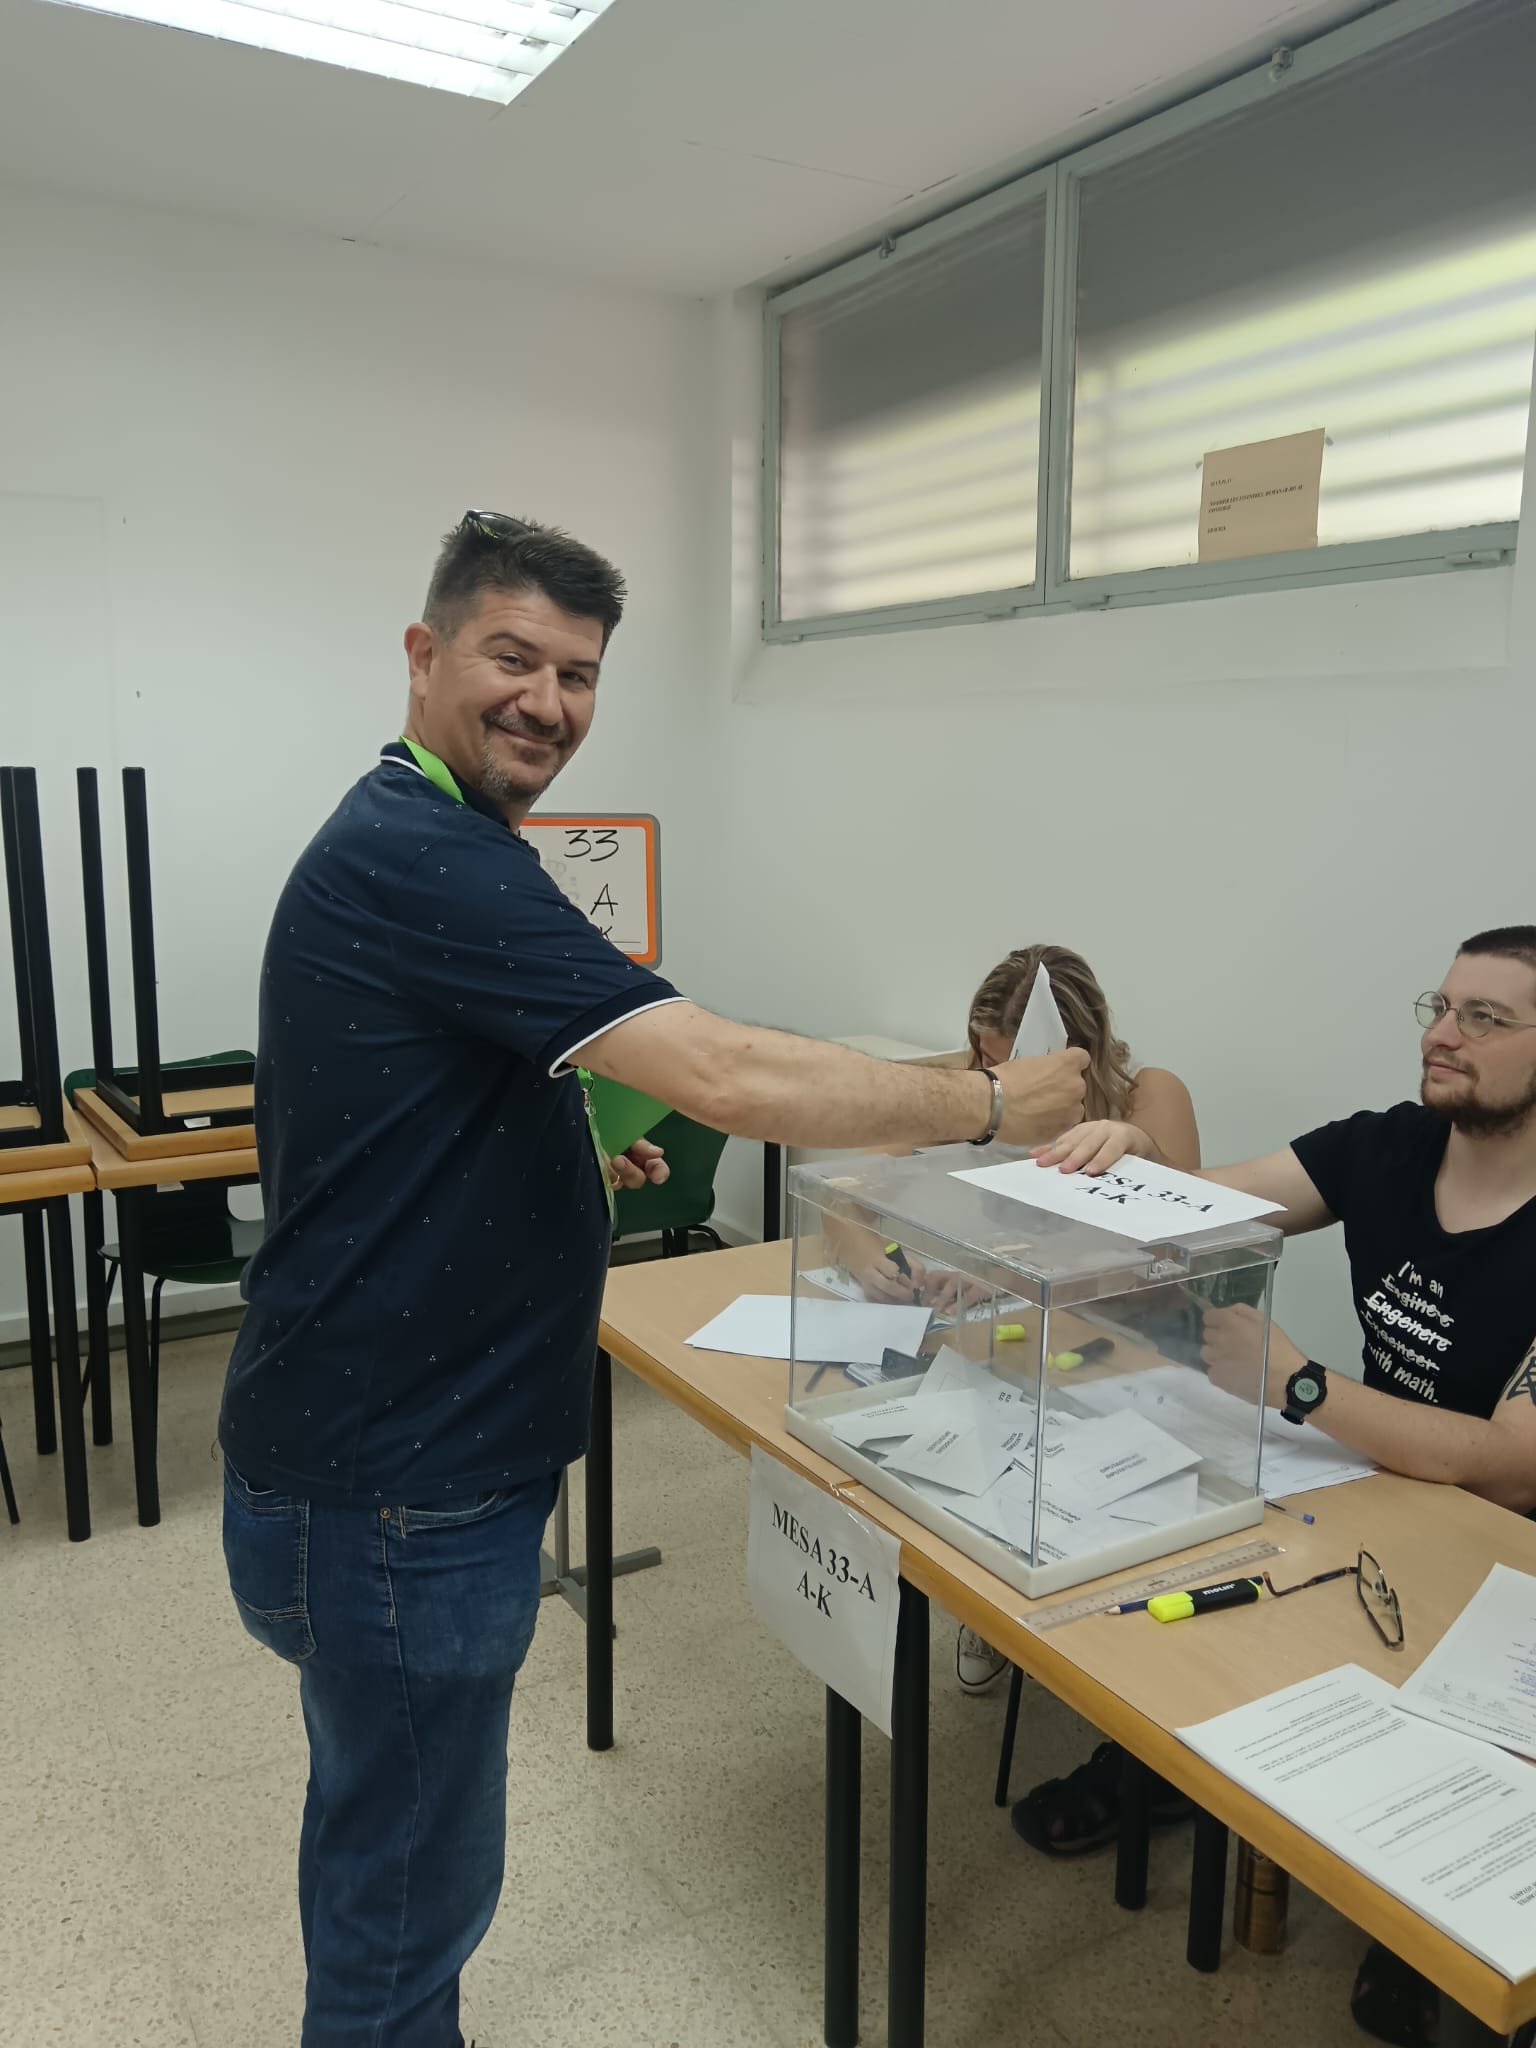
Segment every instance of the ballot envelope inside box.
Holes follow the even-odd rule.
[[[1261,1395],[1279,1231],[1251,1220],[1141,1244],[953,1177],[979,1156],[960,1145],[903,1158],[847,1154],[792,1168],[789,1178],[794,1250],[788,1431],[1031,1598],[1052,1592],[1260,1522]],[[1223,1385],[1215,1385],[1201,1363],[1207,1315],[1237,1309],[1223,1318]]]

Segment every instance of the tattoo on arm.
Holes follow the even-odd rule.
[[[1532,1345],[1506,1391],[1505,1401],[1513,1401],[1523,1394],[1536,1406],[1536,1344]]]

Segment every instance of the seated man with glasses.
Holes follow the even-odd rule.
[[[1536,924],[1484,931],[1464,942],[1442,984],[1415,1004],[1422,1029],[1420,1100],[1326,1124],[1263,1158],[1204,1171],[1201,1177],[1284,1204],[1274,1221],[1287,1236],[1342,1223],[1363,1344],[1363,1380],[1310,1361],[1277,1325],[1272,1329],[1264,1399],[1289,1421],[1318,1429],[1401,1475],[1461,1486],[1521,1514],[1536,1506]],[[1048,1854],[1073,1855],[1116,1838],[1120,1754],[1108,1743],[1071,1775],[1036,1787],[1013,1811],[1014,1826],[1025,1840]],[[1379,2038],[1409,2044],[1433,2041],[1437,2009],[1434,1987],[1374,1944],[1357,1977],[1352,2007],[1359,2025]],[[1253,1348],[1263,1332],[1256,1310],[1241,1305],[1206,1311],[1204,1357],[1212,1379],[1242,1393],[1253,1385]],[[1066,1171],[1103,1172],[1123,1156],[1160,1157],[1151,1140],[1131,1123],[1085,1123],[1035,1156]],[[1153,1822],[1171,1822],[1190,1809],[1161,1782],[1153,1794]]]

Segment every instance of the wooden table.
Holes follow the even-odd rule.
[[[20,1213],[26,1233],[27,1280],[37,1446],[42,1455],[61,1448],[68,1537],[72,1541],[84,1541],[90,1534],[89,1489],[84,1432],[84,1399],[80,1361],[69,1197],[89,1193],[95,1184],[78,1126],[66,1116],[66,1141],[57,1147],[16,1148],[29,1163],[24,1170],[0,1170],[0,1213]],[[49,1374],[50,1350],[57,1365],[57,1424]],[[50,1276],[53,1308],[51,1330],[48,1309]],[[44,1149],[53,1156],[43,1164]],[[46,1255],[42,1234],[46,1224]]]
[[[152,1371],[146,1315],[141,1244],[143,1204],[159,1186],[211,1179],[231,1185],[250,1183],[258,1177],[253,1127],[247,1123],[139,1140],[139,1156],[129,1157],[115,1141],[114,1124],[126,1131],[109,1107],[89,1089],[78,1093],[90,1147],[90,1188],[83,1202],[93,1433],[97,1443],[112,1440],[106,1277],[100,1252],[105,1241],[104,1192],[111,1189],[116,1199],[119,1229],[119,1259],[138,1520],[145,1527],[160,1521],[157,1451],[157,1392]],[[252,1089],[207,1091],[207,1106],[232,1106],[230,1099],[241,1095],[250,1104]],[[177,1106],[195,1109],[203,1105],[190,1096],[173,1098]]]
[[[588,1489],[588,1743],[612,1745],[611,1582],[601,1564],[611,1552],[611,1433],[609,1357],[615,1358],[741,1453],[757,1444],[899,1537],[903,1588],[892,1740],[891,2043],[921,2042],[926,1839],[927,1599],[933,1598],[1147,1765],[1173,1782],[1211,1819],[1197,1830],[1196,1853],[1210,1879],[1215,1833],[1236,1832],[1429,1977],[1444,1994],[1443,2043],[1497,2040],[1536,2015],[1536,1975],[1511,1983],[1183,1745],[1173,1731],[1350,1661],[1400,1683],[1438,1641],[1496,1561],[1536,1572],[1536,1524],[1461,1492],[1383,1474],[1307,1496],[1313,1527],[1271,1511],[1263,1532],[1285,1547],[1283,1583],[1352,1559],[1362,1542],[1377,1556],[1402,1599],[1406,1642],[1396,1654],[1378,1641],[1347,1580],[1283,1603],[1233,1611],[1205,1629],[1167,1629],[1099,1614],[1042,1635],[1028,1625],[1053,1600],[1030,1601],[786,1433],[782,1419],[790,1371],[784,1363],[694,1352],[683,1340],[741,1293],[787,1291],[790,1253],[782,1243],[612,1271],[605,1295]],[[857,1797],[849,1850],[847,1786],[829,1783],[829,1867],[855,1886],[852,1899],[828,1900],[828,1934],[856,1942]],[[829,1953],[827,2040],[836,2048],[857,2038],[851,1976],[836,1984]],[[829,1773],[848,1761],[847,1731],[829,1699]],[[1228,1537],[1182,1552],[1197,1583],[1200,1559],[1232,1546]]]

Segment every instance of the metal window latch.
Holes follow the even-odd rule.
[[[1268,72],[1269,79],[1273,82],[1280,82],[1294,65],[1294,52],[1289,46],[1279,46],[1273,51]]]

